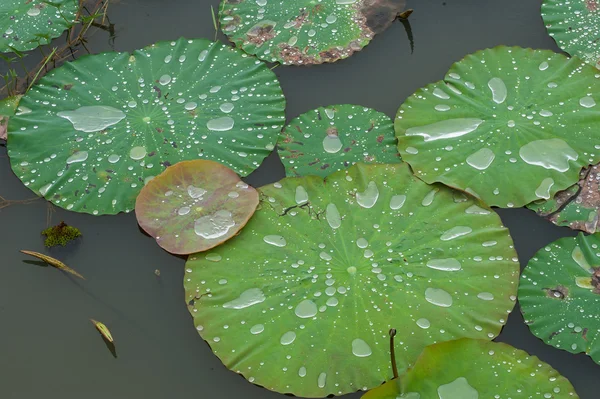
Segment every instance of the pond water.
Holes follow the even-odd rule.
[[[279,398],[283,396],[253,385],[226,369],[196,332],[184,303],[183,278],[185,259],[167,254],[138,229],[134,214],[96,217],[68,212],[57,208],[49,213],[47,203],[39,200],[26,205],[14,205],[0,211],[0,397],[4,399],[44,398],[174,398],[187,397],[210,398]],[[344,61],[315,67],[279,67],[275,69],[287,99],[287,120],[319,106],[344,103],[359,104],[379,110],[393,117],[400,104],[417,89],[442,77],[452,63],[477,50],[504,44],[560,51],[544,29],[539,10],[541,1],[429,0],[407,4],[416,11],[410,18],[415,48],[412,54],[404,26],[397,22],[362,51]],[[115,51],[130,51],[161,40],[214,36],[210,6],[218,7],[218,0],[117,0],[110,4],[109,15],[116,28]],[[600,374],[600,366],[584,355],[573,355],[546,345],[530,334],[517,307],[499,338],[548,362],[571,381],[582,399],[598,398],[595,378]],[[19,249],[44,250],[39,234],[46,226],[48,216],[55,225],[62,220],[80,228],[84,236],[74,245],[50,252],[86,276],[86,281],[75,280],[60,273],[49,273],[41,267],[23,262]],[[562,236],[575,235],[571,230],[554,226],[525,209],[511,209],[498,211],[512,235],[523,267],[539,248]],[[26,199],[34,196],[11,172],[5,147],[0,147],[0,196],[11,199]],[[283,178],[283,166],[274,154],[247,181],[256,187]],[[112,357],[88,321],[91,317],[109,325],[115,339],[118,359]],[[97,31],[90,37],[88,47],[94,52],[110,51],[112,45],[106,32]],[[358,399],[360,393],[345,396]]]

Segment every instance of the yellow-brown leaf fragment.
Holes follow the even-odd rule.
[[[90,320],[103,337],[111,343],[115,342],[114,341],[109,329],[103,323],[93,319],[90,319]]]
[[[20,252],[37,258],[58,269],[62,271],[67,272],[75,276],[85,280],[85,278],[79,273],[66,265],[62,262],[56,259],[44,254],[32,251],[24,250],[20,250]]]

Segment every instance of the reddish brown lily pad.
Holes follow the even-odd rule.
[[[192,160],[178,163],[168,168],[162,173],[147,183],[137,198],[135,209],[137,220],[142,229],[152,236],[163,249],[174,254],[187,254],[204,251],[219,245],[237,234],[255,212],[259,199],[257,191],[242,181],[234,171],[217,162],[206,160]]]

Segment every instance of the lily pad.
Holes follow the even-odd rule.
[[[333,172],[344,169],[358,162],[373,163],[392,163],[401,161],[397,151],[392,120],[384,114],[369,108],[356,105],[334,105],[313,110],[301,115],[295,119],[282,131],[278,143],[278,150],[288,176],[298,176],[315,175],[324,177]]]
[[[257,191],[241,180],[234,171],[216,162],[205,160],[192,160],[175,164],[153,179],[142,189],[137,199],[135,208],[137,220],[142,229],[155,238],[158,244],[167,251],[176,254],[188,254],[207,250],[216,246],[236,235],[252,216],[259,202],[259,197]]]
[[[304,65],[332,62],[348,57],[368,44],[374,35],[388,28],[405,6],[405,0],[325,0],[321,1],[301,0],[288,1],[280,0],[221,0],[220,21],[223,32],[239,47],[263,60],[285,64]]]
[[[596,69],[575,58],[568,58],[550,51],[501,46],[477,52],[454,64],[444,80],[429,85],[413,94],[399,109],[395,125],[401,155],[412,167],[417,176],[429,183],[439,182],[475,194],[490,206],[519,207],[540,199],[548,199],[577,182],[581,168],[600,162],[600,104],[600,75]]]
[[[21,99],[20,107],[28,110],[11,119],[9,126],[9,153],[13,170],[26,186],[59,206],[75,211],[96,214],[112,214],[133,209],[136,197],[145,183],[171,165],[183,160],[202,158],[221,162],[243,176],[252,172],[273,149],[278,133],[283,126],[285,101],[276,77],[264,64],[238,50],[203,39],[192,40],[180,39],[174,42],[162,42],[132,53],[109,53],[83,57],[49,73]]]
[[[17,96],[8,97],[0,100],[0,140],[7,141],[7,134],[8,122],[10,117],[14,116],[21,97],[21,95],[15,95]]]
[[[546,201],[537,201],[527,206],[528,208],[533,210],[541,216],[560,226],[567,226],[573,229],[580,230],[590,233],[594,233],[599,230],[600,192],[600,165],[595,165],[584,169],[581,172],[579,182],[563,191],[558,192],[553,198]]]
[[[541,249],[529,262],[522,275],[519,290],[519,300],[525,319],[533,334],[548,344],[572,353],[587,353],[595,362],[600,364],[600,317],[597,310],[600,305],[600,235],[585,236],[581,233],[576,237],[562,238]]]
[[[362,399],[431,399],[435,398],[446,399],[510,398],[515,399],[551,398],[556,399],[575,399],[579,398],[570,382],[549,365],[536,357],[506,344],[470,339],[460,339],[452,341],[440,343],[427,347],[417,361],[414,367],[398,380],[389,383],[364,395]]]
[[[574,1],[556,0],[544,0],[542,4],[541,13],[548,32],[554,39],[560,48],[571,55],[580,57],[590,64],[600,68],[600,48],[598,48],[597,41],[600,34],[600,5],[597,0],[578,0]]]
[[[28,51],[49,43],[52,39],[60,36],[63,32],[74,24],[79,5],[79,0],[3,0],[0,4],[0,52],[10,52],[14,49],[21,51]]]
[[[413,176],[407,164],[359,164],[332,174],[324,181],[318,177],[288,178],[260,189],[261,203],[256,213],[239,235],[207,254],[193,254],[188,259],[184,284],[188,305],[198,332],[227,367],[255,383],[272,390],[304,397],[323,397],[331,394],[338,395],[374,387],[391,378],[392,370],[386,366],[390,355],[389,331],[392,326],[399,328],[395,348],[400,369],[405,370],[429,343],[464,337],[491,339],[497,335],[514,305],[519,269],[511,238],[496,214],[479,202],[441,185],[430,186]]]

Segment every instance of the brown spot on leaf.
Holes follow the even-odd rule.
[[[73,86],[73,84],[67,84],[63,86],[63,89],[68,91],[69,89],[70,91]]]
[[[564,286],[560,285],[556,286],[558,287],[552,288],[543,288],[543,289],[546,293],[546,294],[549,298],[563,300],[567,297],[568,297],[568,288]]]
[[[7,132],[8,120],[9,118],[4,116],[0,116],[0,140],[7,140]]]
[[[247,33],[246,36],[246,41],[255,45],[258,47],[268,41],[272,39],[276,36],[276,32],[274,29],[274,25],[265,22],[254,25]]]
[[[380,143],[382,143],[385,137],[384,135],[379,135],[377,138],[377,142]]]
[[[326,132],[328,136],[338,136],[338,129],[335,127],[330,127],[328,128],[327,128]]]

